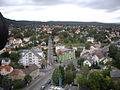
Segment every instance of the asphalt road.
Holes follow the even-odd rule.
[[[48,80],[52,77],[52,74],[54,70],[54,68],[50,70],[44,73],[46,74],[42,76],[40,76],[29,84],[24,90],[41,90],[41,86],[45,84],[47,81]]]
[[[53,63],[53,52],[52,39],[50,37],[48,40],[48,53],[47,58],[50,65],[54,64]]]

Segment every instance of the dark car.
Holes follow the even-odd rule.
[[[50,84],[51,82],[50,78],[47,82],[47,84]]]

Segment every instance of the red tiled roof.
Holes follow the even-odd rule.
[[[20,70],[16,69],[14,70],[12,70],[14,71],[9,74],[11,75],[18,75],[20,72]]]
[[[12,67],[8,65],[6,66],[0,66],[0,72],[2,69],[6,69],[6,71],[11,72],[9,71],[13,68]]]
[[[14,37],[10,37],[9,40],[14,40],[15,38]]]
[[[18,38],[16,39],[14,40],[21,40]]]

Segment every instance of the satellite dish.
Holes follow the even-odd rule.
[[[3,49],[7,42],[8,34],[8,27],[6,23],[5,19],[1,13],[0,11],[0,50]]]

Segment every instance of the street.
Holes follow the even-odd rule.
[[[49,80],[51,77],[54,70],[54,68],[52,68],[52,69],[44,73],[46,74],[42,76],[41,75],[29,84],[24,90],[41,90],[41,86],[45,84],[47,80]]]
[[[49,65],[50,63],[51,70],[48,66],[46,69],[46,70],[40,72],[44,74],[39,76],[35,79],[35,80],[30,83],[24,90],[41,90],[41,86],[45,84],[47,81],[47,80],[51,79],[53,71],[54,71],[55,67],[55,65],[53,65],[53,53],[52,40],[50,37],[48,40],[48,52],[47,57]],[[51,67],[51,65],[52,65],[52,66]]]

